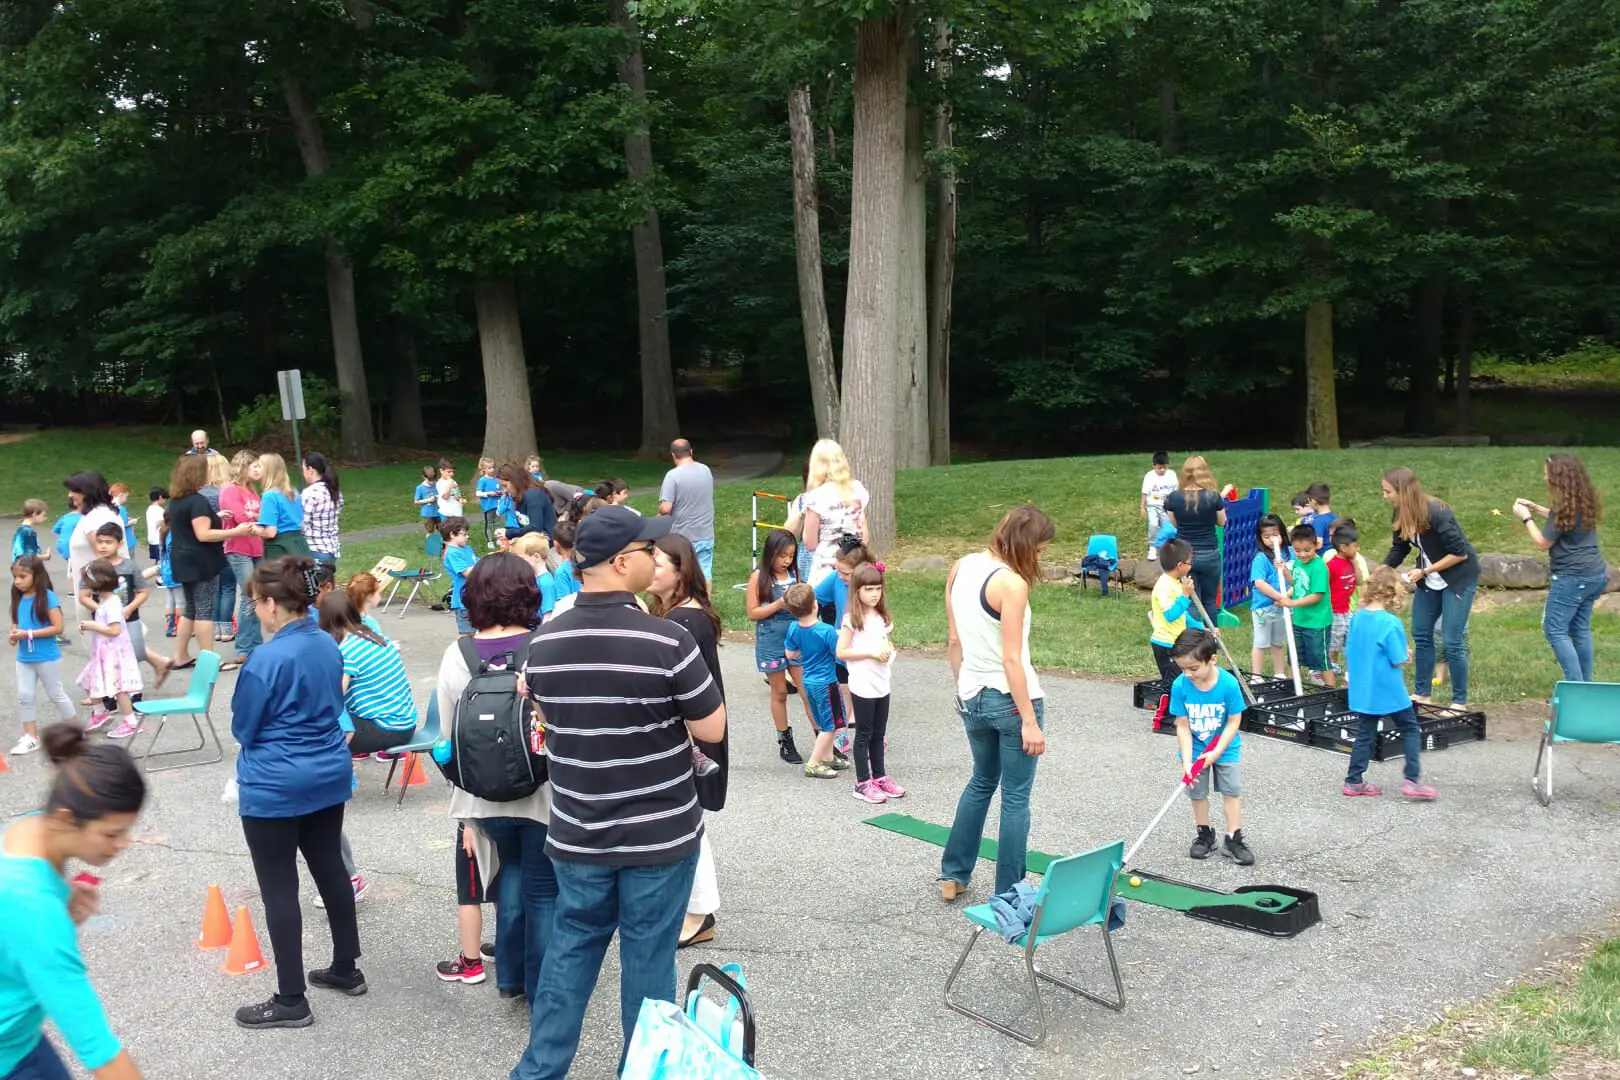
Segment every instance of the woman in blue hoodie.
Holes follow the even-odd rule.
[[[337,644],[306,617],[322,581],[312,558],[291,555],[262,562],[250,578],[255,610],[266,638],[241,671],[232,701],[232,733],[240,746],[237,774],[243,828],[264,903],[265,917],[278,976],[278,992],[267,1002],[238,1009],[236,1023],[246,1028],[303,1027],[314,1022],[305,994],[297,857],[301,851],[326,908],[333,941],[332,966],[307,973],[311,983],[354,996],[365,993],[368,985],[354,963],[360,954],[353,890],[341,853],[344,806],[352,792],[352,765],[339,719],[343,712],[342,661]]]

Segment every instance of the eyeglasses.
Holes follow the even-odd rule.
[[[644,545],[626,549],[618,554],[622,556],[643,553],[653,556],[657,550],[655,542],[648,542]]]

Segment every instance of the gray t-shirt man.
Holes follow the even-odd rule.
[[[671,445],[671,454],[676,466],[667,472],[660,490],[660,513],[672,516],[671,531],[682,535],[695,544],[714,539],[713,475],[709,467],[694,459],[691,445],[684,439],[678,439]]]

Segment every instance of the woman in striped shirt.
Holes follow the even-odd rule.
[[[336,589],[322,595],[318,603],[319,627],[335,638],[342,656],[344,706],[354,726],[349,745],[352,756],[385,751],[409,742],[416,732],[417,715],[408,675],[396,644],[368,626],[347,593]]]

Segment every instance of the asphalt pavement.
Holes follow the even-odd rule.
[[[1173,1078],[1193,1074],[1284,1078],[1503,984],[1576,934],[1602,927],[1620,890],[1620,846],[1615,843],[1620,754],[1612,748],[1561,748],[1561,789],[1550,810],[1537,805],[1526,783],[1535,746],[1525,737],[1458,746],[1425,758],[1425,774],[1442,792],[1435,804],[1340,796],[1345,758],[1250,736],[1244,752],[1248,838],[1259,865],[1190,861],[1191,811],[1175,807],[1135,860],[1137,867],[1226,890],[1244,884],[1279,884],[1318,891],[1324,921],[1293,940],[1271,940],[1136,903],[1116,940],[1128,1001],[1120,1014],[1047,987],[1055,1034],[1044,1048],[1029,1049],[942,1007],[942,985],[969,931],[959,912],[937,896],[938,848],[860,824],[885,808],[948,824],[969,768],[945,663],[902,655],[896,667],[889,770],[912,794],[880,809],[852,799],[849,782],[810,780],[778,759],[750,643],[736,639],[722,648],[733,730],[730,805],[709,818],[723,896],[716,942],[679,954],[681,971],[697,960],[743,964],[759,1019],[759,1069],[776,1080],[946,1080],[1000,1077]],[[222,884],[229,906],[249,905],[268,951],[252,870],[234,810],[220,801],[234,749],[224,762],[155,775],[134,848],[105,871],[103,912],[82,933],[89,966],[116,1029],[151,1078],[504,1077],[527,1041],[523,1006],[497,998],[493,980],[475,988],[438,982],[432,966],[456,950],[453,833],[442,780],[410,790],[402,810],[380,790],[387,766],[364,762],[347,829],[372,890],[358,910],[369,994],[356,999],[312,990],[315,1025],[295,1031],[246,1032],[233,1025],[232,1010],[273,992],[273,974],[223,975],[221,954],[194,947],[208,883]],[[1175,782],[1172,740],[1151,733],[1123,685],[1046,676],[1048,748],[1034,785],[1031,848],[1063,855],[1139,834]],[[1029,1022],[1016,951],[982,942],[960,992],[1011,1020]],[[610,1077],[619,1046],[616,959],[611,951],[588,1016],[574,1077]],[[424,696],[454,627],[449,615],[416,606],[405,619],[384,616]],[[1102,985],[1108,974],[1094,930],[1050,941],[1041,951],[1045,967]],[[46,769],[38,755],[13,760],[0,782],[0,810],[9,816],[36,806]],[[306,960],[324,965],[330,940],[305,878]],[[234,674],[225,675],[212,712],[227,731]],[[1369,779],[1398,790],[1399,763],[1375,764]],[[993,869],[983,862],[970,899],[983,900]],[[14,694],[12,667],[2,666],[0,695]],[[79,645],[65,665],[73,676],[86,655]]]

